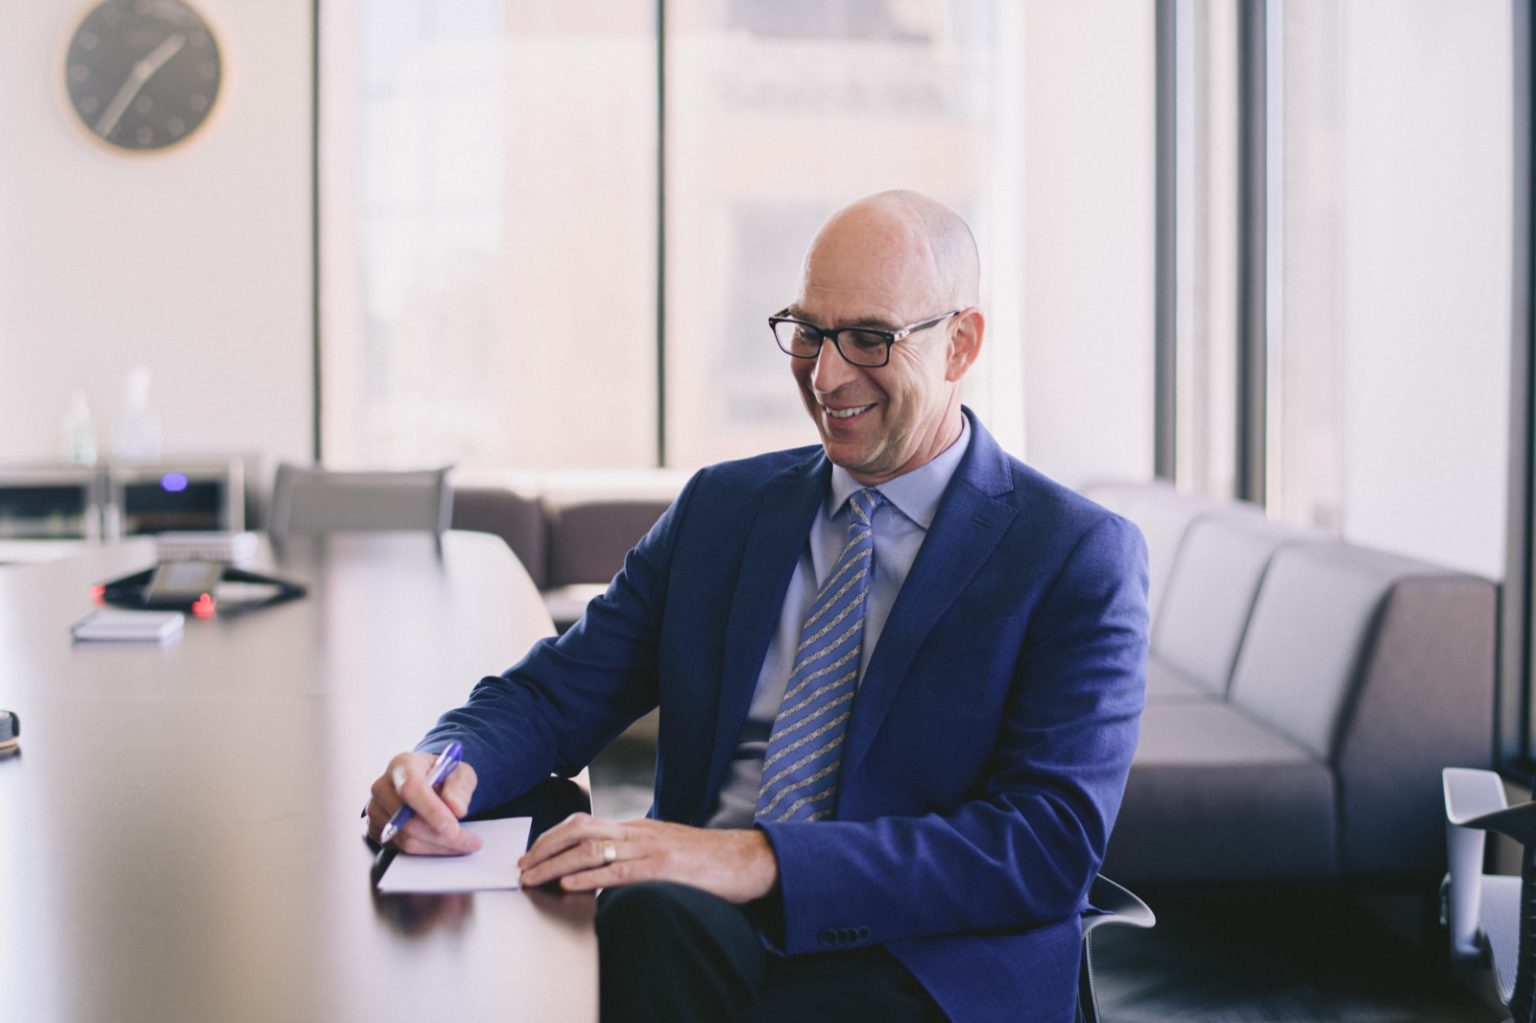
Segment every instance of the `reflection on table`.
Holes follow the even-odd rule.
[[[596,1019],[596,959],[591,898],[518,891],[415,898],[376,895],[368,878],[373,859],[358,818],[369,785],[391,755],[410,746],[442,711],[462,701],[478,677],[500,671],[553,628],[534,587],[500,539],[452,532],[438,558],[430,536],[368,534],[297,540],[279,555],[264,546],[258,569],[309,585],[308,597],[236,617],[189,620],[183,636],[166,644],[72,644],[68,626],[91,609],[90,586],[151,565],[155,551],[149,539],[110,545],[66,561],[12,567],[0,574],[0,705],[22,715],[22,753],[0,762],[0,984],[7,1018],[63,1020],[297,1019],[450,1018]]]

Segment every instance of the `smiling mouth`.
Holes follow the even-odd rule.
[[[833,419],[844,420],[852,418],[874,407],[872,403],[865,405],[841,409],[834,409],[823,405],[822,407],[827,416]]]

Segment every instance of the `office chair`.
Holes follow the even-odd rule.
[[[1146,903],[1132,892],[1101,874],[1095,877],[1088,894],[1088,907],[1081,916],[1082,940],[1078,990],[1078,1023],[1101,1023],[1102,1018],[1094,983],[1090,949],[1092,932],[1102,926],[1121,925],[1145,929],[1153,927],[1156,921],[1155,915]]]
[[[451,524],[452,493],[446,478],[450,467],[429,470],[347,472],[301,467],[285,463],[278,465],[267,531],[277,540],[296,534],[379,530],[428,530],[440,536]]]
[[[1536,802],[1507,807],[1502,778],[1494,771],[1448,767],[1442,772],[1447,828],[1448,872],[1441,889],[1441,920],[1448,930],[1452,960],[1492,964],[1499,996],[1517,1023],[1536,1022],[1536,901]],[[1485,834],[1489,830],[1506,836],[1523,845],[1521,876],[1483,875]]]

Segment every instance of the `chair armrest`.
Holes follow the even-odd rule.
[[[1473,819],[1506,808],[1506,802],[1502,780],[1495,771],[1465,768],[1444,768],[1442,774],[1447,822],[1456,825],[1464,825]]]
[[[1088,894],[1088,907],[1082,915],[1081,926],[1085,936],[1092,930],[1101,925],[1122,925],[1143,928],[1152,928],[1156,921],[1155,914],[1143,900],[1127,889],[1103,875],[1096,875]]]
[[[1459,826],[1465,829],[1494,832],[1505,836],[1524,846],[1536,846],[1536,802],[1529,802],[1487,813],[1462,821]]]
[[[1473,823],[1504,809],[1506,804],[1502,781],[1495,772],[1477,769],[1445,768],[1442,773],[1445,806],[1448,873],[1442,891],[1442,911],[1449,938],[1452,958],[1458,960],[1482,959],[1483,949],[1479,939],[1479,919],[1485,843],[1485,832]]]

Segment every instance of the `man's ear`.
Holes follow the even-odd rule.
[[[985,319],[980,310],[974,307],[967,307],[958,314],[950,335],[945,379],[952,383],[960,380],[979,356],[982,346],[985,328]]]

